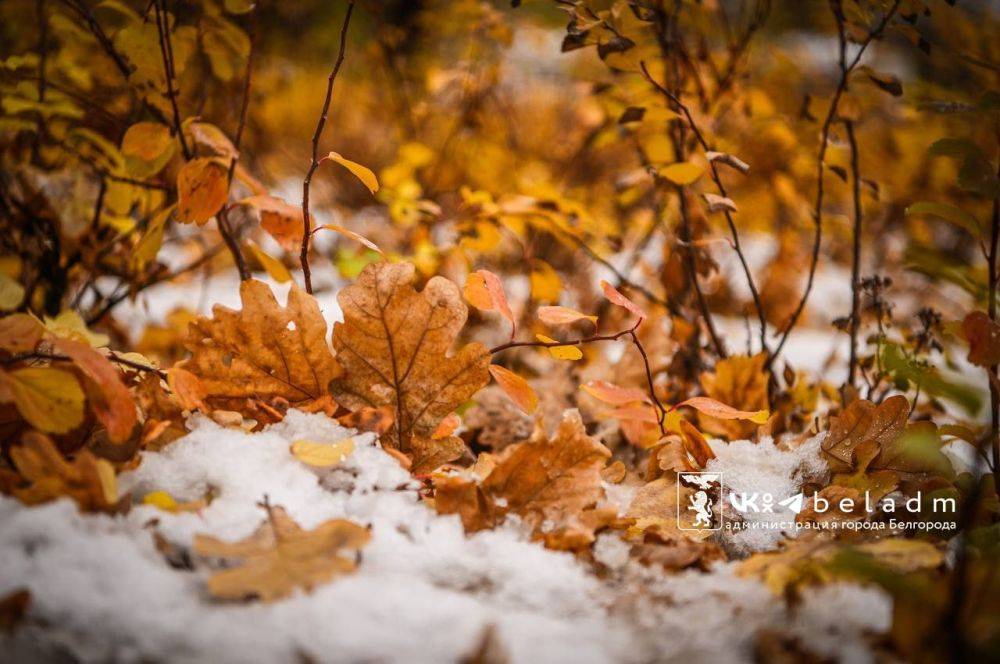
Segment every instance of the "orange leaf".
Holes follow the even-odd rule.
[[[292,205],[277,197],[266,195],[257,195],[241,200],[240,204],[251,206],[259,211],[260,219],[260,224],[286,251],[297,252],[301,245],[304,229],[302,211],[300,207]]]
[[[538,318],[543,322],[550,325],[555,325],[570,324],[580,320],[588,320],[596,326],[598,320],[597,316],[584,314],[578,311],[562,306],[542,306],[538,308]]]
[[[91,408],[97,418],[107,429],[108,438],[114,443],[121,443],[128,440],[137,422],[136,407],[130,392],[121,379],[119,371],[109,360],[86,344],[68,339],[57,338],[52,341],[53,348],[58,352],[67,355],[70,359],[93,383],[97,388],[96,394],[88,390]]]
[[[609,283],[602,280],[601,285],[604,294],[607,299],[614,304],[622,307],[626,309],[637,316],[642,320],[648,317],[645,311],[621,293],[613,286]]]
[[[385,254],[378,245],[361,235],[342,226],[331,224],[325,224],[318,227],[313,231],[314,233],[320,230],[325,229],[332,230],[348,237],[360,243],[366,247],[378,253],[385,259]]]
[[[524,378],[500,366],[491,364],[488,369],[491,375],[506,394],[520,408],[527,413],[531,413],[537,408],[537,395]]]
[[[444,418],[430,436],[432,440],[439,440],[451,436],[461,423],[460,417],[455,413],[451,413]]]
[[[14,353],[23,353],[33,350],[41,337],[44,329],[37,319],[28,314],[16,313],[0,319],[0,349]]]
[[[769,411],[765,409],[756,411],[749,411],[739,410],[708,397],[700,396],[690,398],[676,405],[675,408],[689,406],[707,415],[720,419],[729,419],[748,420],[757,424],[765,424],[769,416]]]
[[[642,402],[651,403],[648,394],[644,391],[633,388],[625,388],[603,380],[592,380],[580,387],[592,396],[606,403],[613,405],[624,405],[636,402]]]
[[[198,158],[187,162],[181,169],[177,177],[178,202],[177,219],[183,223],[196,223],[202,226],[217,213],[225,204],[229,196],[228,169],[219,158]]]
[[[191,411],[198,409],[206,410],[203,400],[207,395],[205,388],[196,375],[184,369],[178,367],[174,367],[167,370],[167,382],[171,390],[177,397],[184,409]]]
[[[512,324],[511,338],[512,340],[516,332],[516,322],[505,295],[502,283],[498,276],[487,270],[479,270],[470,273],[463,292],[467,300],[478,309],[485,311],[496,310]]]

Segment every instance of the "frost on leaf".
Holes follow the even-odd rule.
[[[199,318],[191,323],[185,345],[193,356],[182,367],[199,378],[206,395],[204,401],[212,407],[235,410],[247,402],[268,404],[278,398],[296,406],[306,406],[325,396],[328,383],[343,373],[326,340],[326,325],[316,300],[294,286],[289,294],[287,307],[281,307],[268,286],[262,282],[250,280],[242,283],[240,289],[243,308],[239,311],[220,306],[214,307],[213,318]]]
[[[343,555],[347,551],[358,551],[368,543],[370,536],[368,529],[351,521],[336,519],[324,522],[313,530],[305,531],[280,507],[265,506],[269,517],[254,533],[241,541],[228,543],[207,535],[196,535],[194,542],[194,551],[201,556],[240,560],[240,565],[214,573],[208,580],[208,590],[214,598],[230,600],[258,598],[266,602],[283,598],[300,588],[309,590],[334,578],[354,571],[357,566],[356,558]]]
[[[617,511],[600,505],[604,498],[601,473],[611,453],[606,447],[586,433],[578,411],[568,410],[555,433],[550,438],[539,426],[530,440],[509,446],[497,456],[485,477],[445,476],[435,478],[435,505],[439,513],[459,513],[467,530],[472,531],[494,526],[509,513],[518,514],[532,530],[536,538],[543,539],[549,548],[570,549],[588,545],[594,540],[594,531],[613,520]]]
[[[455,284],[441,277],[433,277],[420,293],[413,288],[414,265],[406,263],[375,263],[367,266],[354,284],[342,290],[338,296],[345,321],[334,326],[333,345],[346,372],[328,385],[336,401],[353,410],[391,406],[395,411],[394,427],[382,441],[407,453],[413,448],[415,438],[430,438],[440,421],[487,383],[489,358],[486,348],[480,343],[467,344],[450,355],[450,350],[466,321],[467,309]]]

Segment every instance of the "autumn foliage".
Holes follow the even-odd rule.
[[[28,507],[70,498],[80,511],[124,519],[137,504],[195,516],[214,499],[119,491],[119,478],[170,447],[204,417],[233,430],[261,433],[297,408],[373,436],[402,469],[430,514],[460,520],[466,535],[515,527],[538,546],[569,553],[604,581],[615,577],[595,551],[601,536],[623,547],[628,561],[661,576],[726,564],[794,606],[808,590],[848,580],[878,587],[895,601],[891,627],[878,655],[912,661],[986,661],[997,656],[1000,633],[997,469],[1000,464],[1000,271],[1000,108],[997,12],[990,4],[894,0],[767,1],[611,0],[302,3],[12,0],[0,7],[0,412],[0,491]],[[281,601],[356,572],[379,526],[334,518],[307,527],[261,494],[259,527],[245,538],[155,539],[165,563],[204,570],[208,602]],[[767,551],[742,549],[713,531],[684,529],[676,516],[697,496],[680,474],[717,471],[740,440],[792,456],[814,450],[823,472],[795,479],[802,493],[830,501],[833,511],[795,510],[792,531]],[[318,472],[337,468],[357,450],[354,437],[338,441],[292,440],[287,455]],[[953,499],[950,521],[924,511],[900,516],[856,506],[918,497]],[[759,637],[759,661],[805,661],[809,647]],[[30,613],[23,594],[0,599],[18,621]],[[730,520],[747,523],[720,495],[716,507]]]

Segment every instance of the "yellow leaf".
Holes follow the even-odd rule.
[[[300,461],[308,465],[321,468],[328,468],[338,465],[355,450],[354,438],[347,438],[332,444],[311,442],[306,440],[298,440],[293,442],[290,448],[291,453]]]
[[[73,373],[62,370],[46,367],[29,367],[8,372],[0,373],[0,392],[7,392],[26,421],[39,430],[51,433],[65,433],[77,427],[83,420],[84,393]]]
[[[547,262],[536,259],[533,264],[533,268],[530,277],[531,294],[532,298],[538,301],[558,301],[563,287],[562,282],[558,274]]]
[[[173,512],[177,511],[178,504],[174,498],[166,491],[159,490],[148,493],[142,499],[142,504],[151,505],[166,512]]]
[[[157,214],[148,225],[131,255],[131,260],[134,268],[140,270],[155,258],[161,248],[165,227],[175,209],[173,204]]]
[[[94,333],[87,329],[86,325],[79,313],[73,310],[67,310],[60,313],[54,318],[44,317],[44,325],[47,332],[54,336],[84,342],[95,348],[107,346],[109,342],[108,336],[102,334]]]
[[[324,224],[315,229],[313,233],[324,229],[331,230],[346,236],[353,240],[358,242],[367,248],[376,252],[385,258],[385,253],[380,247],[370,240],[363,236],[342,226],[331,224]]]
[[[292,278],[290,273],[283,263],[270,255],[252,241],[248,240],[246,244],[254,256],[271,278],[280,283],[289,282]]]
[[[321,161],[331,160],[341,165],[348,170],[364,184],[369,190],[373,194],[379,190],[379,184],[375,175],[371,170],[364,166],[348,159],[335,152],[331,152]]]
[[[139,122],[129,127],[122,140],[121,153],[125,158],[131,172],[143,177],[154,174],[165,166],[167,162],[174,153],[175,145],[170,129],[163,124],[151,122]]]
[[[488,371],[501,388],[514,402],[517,406],[527,413],[532,413],[537,406],[537,396],[525,379],[503,367],[491,364]]]
[[[561,360],[569,360],[573,361],[580,360],[583,356],[582,351],[575,345],[566,345],[548,347],[547,349],[553,358]],[[536,338],[543,343],[558,343],[556,340],[540,334],[536,334]]]
[[[702,168],[694,164],[687,162],[680,162],[671,164],[660,170],[660,175],[674,183],[680,185],[687,185],[692,183],[699,179],[703,172]]]

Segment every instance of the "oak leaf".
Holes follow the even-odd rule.
[[[907,399],[899,394],[888,399],[877,406],[870,401],[860,399],[853,402],[838,416],[831,420],[829,431],[821,446],[824,451],[834,459],[850,466],[854,466],[854,450],[865,441],[873,441],[875,446],[880,449],[894,441],[904,430],[909,413],[909,405]]]
[[[441,277],[431,278],[420,293],[412,287],[415,268],[411,263],[381,263],[367,265],[355,283],[341,291],[338,296],[345,322],[335,324],[332,343],[346,372],[329,383],[331,393],[338,402],[350,409],[390,406],[394,409],[394,426],[384,442],[405,452],[411,450],[413,438],[429,438],[442,420],[488,381],[489,354],[483,344],[471,343],[448,354],[466,320],[467,310],[456,285]]]
[[[214,307],[213,318],[198,318],[190,324],[185,346],[193,355],[181,367],[198,377],[205,392],[204,402],[214,408],[237,409],[240,402],[246,400],[266,404],[274,399],[282,399],[295,406],[306,406],[325,396],[328,383],[343,373],[326,340],[326,325],[315,298],[294,286],[290,291],[286,307],[281,307],[268,286],[261,281],[247,280],[239,286],[243,308],[238,311],[221,306]]]
[[[358,551],[368,543],[371,535],[367,528],[347,520],[337,519],[326,521],[313,530],[304,530],[280,507],[265,506],[269,517],[254,533],[241,541],[228,543],[207,535],[195,535],[194,551],[201,556],[240,560],[243,564],[214,573],[208,580],[208,590],[214,598],[230,600],[257,598],[267,602],[286,597],[299,588],[309,590],[334,578],[355,571],[357,561],[343,556],[344,551]]]
[[[519,515],[537,539],[543,539],[549,548],[572,549],[592,543],[596,529],[615,519],[616,511],[600,505],[604,497],[601,472],[611,453],[606,447],[587,434],[578,411],[568,410],[554,435],[549,437],[540,426],[528,441],[512,445],[492,459],[483,478],[471,474],[435,477],[435,507],[441,513],[459,513],[469,532],[498,524],[509,512]]]

